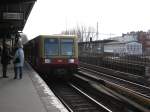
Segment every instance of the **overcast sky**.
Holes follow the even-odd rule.
[[[78,25],[82,25],[96,27],[97,21],[99,24],[99,33],[106,34],[111,34],[109,33],[116,34],[111,37],[132,31],[137,31],[141,30],[146,31],[150,29],[150,0],[37,0],[28,19],[24,29],[23,31],[28,37],[30,39],[34,38],[36,36],[43,34],[58,34],[67,29],[75,27]],[[98,37],[102,39],[108,37],[110,36],[108,35],[101,35]]]

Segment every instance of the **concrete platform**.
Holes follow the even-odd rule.
[[[2,78],[2,67],[0,64],[0,112],[68,112],[67,110],[53,93],[47,86],[43,80],[38,75],[30,66],[30,65],[26,63],[23,69],[23,79],[13,79],[14,76],[13,65],[11,64],[8,66],[7,75],[10,78]]]

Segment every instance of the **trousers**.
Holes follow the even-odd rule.
[[[7,68],[7,64],[4,64],[2,65],[3,69],[3,77],[6,77]]]
[[[22,67],[14,67],[15,74],[14,78],[17,78],[19,74],[19,78],[22,79]]]

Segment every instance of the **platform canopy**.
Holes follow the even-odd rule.
[[[0,0],[0,38],[7,37],[9,36],[4,36],[9,34],[11,35],[12,34],[18,33],[16,32],[22,31],[25,25],[31,11],[36,1],[37,0]]]

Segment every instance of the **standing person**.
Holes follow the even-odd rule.
[[[20,41],[19,43],[18,41],[16,52],[15,50],[14,63],[14,70],[15,74],[14,79],[17,79],[18,73],[21,80],[22,78],[22,71],[24,63],[24,55],[23,46]]]
[[[2,49],[0,45],[0,57],[2,53]]]
[[[7,68],[8,64],[10,63],[11,57],[9,53],[9,48],[8,50],[7,46],[5,42],[4,47],[2,51],[1,62],[3,70],[3,78],[8,78],[7,74],[6,76]]]

